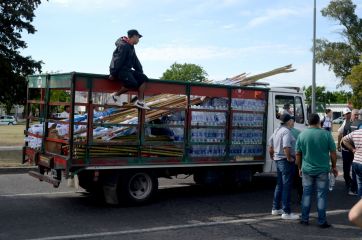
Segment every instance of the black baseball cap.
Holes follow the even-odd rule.
[[[286,123],[290,120],[295,120],[295,118],[289,114],[285,113],[287,114],[282,114],[279,119],[281,120],[282,124]]]
[[[140,39],[142,36],[137,30],[133,29],[132,29],[127,32],[128,36],[129,37],[133,37],[131,36],[138,35]]]

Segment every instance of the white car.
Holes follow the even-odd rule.
[[[6,116],[0,116],[0,125],[12,125],[17,124],[17,122],[14,116],[4,115]]]

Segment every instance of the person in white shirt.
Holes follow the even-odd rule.
[[[63,119],[68,118],[69,118],[70,108],[69,104],[68,106],[66,106],[64,107],[64,111],[60,114],[60,118],[65,118]]]
[[[333,113],[331,109],[326,109],[325,112],[326,114],[323,120],[322,121],[322,125],[321,127],[326,130],[328,131],[332,131],[332,117]]]

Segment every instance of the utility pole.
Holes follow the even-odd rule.
[[[316,0],[314,0],[314,9],[313,28],[313,57],[312,76],[312,104],[311,109],[312,113],[316,113],[316,61],[315,57],[316,39]]]

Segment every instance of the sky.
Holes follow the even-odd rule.
[[[150,78],[160,78],[165,70],[175,63],[191,63],[201,65],[207,73],[209,79],[220,80],[243,73],[256,74],[289,64],[298,70],[292,73],[277,75],[262,81],[268,82],[273,86],[311,86],[312,77],[313,4],[313,0],[156,0],[152,1],[142,0],[50,0],[42,2],[35,12],[34,27],[38,30],[34,35],[22,34],[29,47],[23,50],[22,54],[44,62],[43,72],[69,72],[73,71],[91,73],[108,74],[110,62],[117,38],[125,35],[129,29],[136,29],[144,36],[135,48],[146,75]],[[333,41],[344,41],[339,33],[342,28],[335,22],[321,15],[320,10],[328,5],[329,0],[317,0],[317,38],[323,38]],[[322,86],[331,91],[336,90],[339,80],[329,71],[327,66],[317,65],[316,76],[317,85]],[[362,17],[362,3],[355,0],[358,15]],[[348,88],[338,88],[337,90],[348,90]]]

